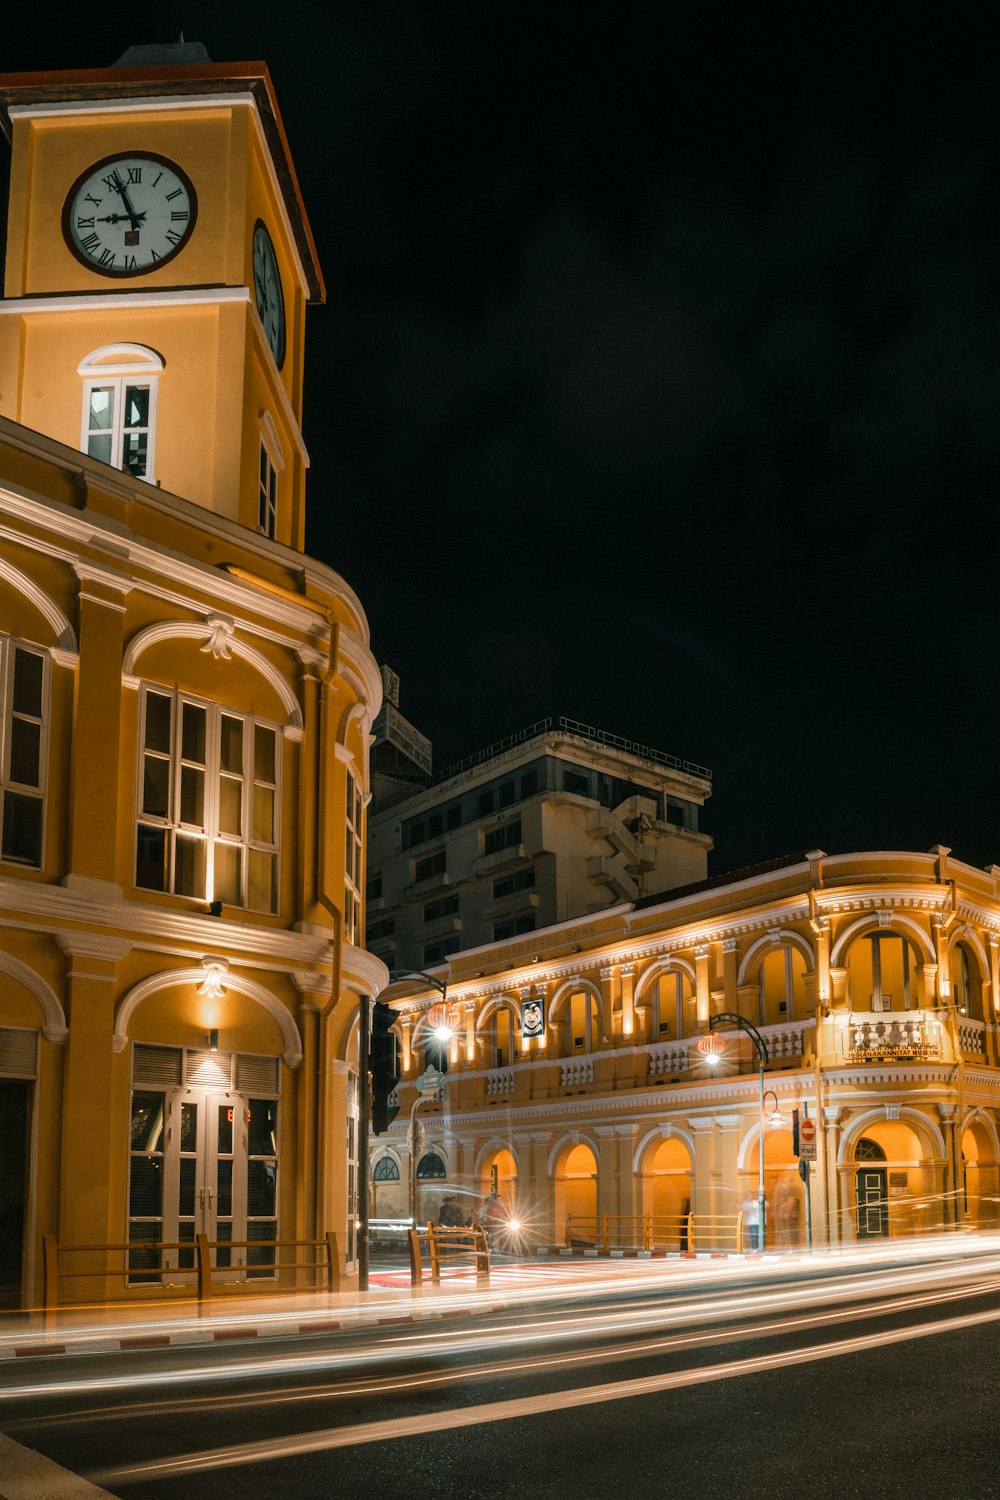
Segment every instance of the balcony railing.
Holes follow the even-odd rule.
[[[891,1061],[940,1061],[943,1057],[943,1020],[937,1012],[924,1010],[895,1013],[849,1013],[843,1032],[843,1052],[849,1062]]]
[[[583,1059],[565,1060],[561,1062],[561,1086],[565,1088],[570,1087],[576,1087],[582,1084],[591,1084],[594,1080],[594,1063],[592,1057]]]
[[[513,1093],[515,1088],[516,1072],[513,1067],[488,1070],[485,1075],[485,1092],[487,1097],[497,1097]]]

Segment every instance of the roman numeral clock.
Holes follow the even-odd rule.
[[[63,233],[68,246],[76,258],[90,269],[105,275],[119,277],[141,276],[168,262],[184,248],[194,229],[197,216],[197,196],[189,177],[175,162],[154,153],[105,157],[83,172],[68,192],[63,211]]]

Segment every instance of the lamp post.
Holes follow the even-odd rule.
[[[418,1142],[418,1109],[421,1104],[435,1102],[438,1096],[418,1094],[411,1107],[408,1137],[410,1150],[408,1207],[411,1226],[416,1229]],[[405,979],[421,979],[439,992],[442,998],[443,1016],[440,1024],[434,1027],[434,1036],[446,1047],[452,1036],[452,1027],[448,1024],[447,1003],[447,983],[423,971],[407,971],[400,973],[390,973],[390,986]]]
[[[725,1012],[709,1018],[709,1036],[722,1024],[733,1026],[742,1031],[752,1040],[758,1060],[759,1086],[759,1167],[758,1196],[759,1248],[763,1254],[766,1247],[766,1212],[764,1167],[765,1099],[765,1091],[765,1065],[769,1060],[767,1044],[756,1027],[735,1013]],[[714,1047],[703,1048],[710,1064],[717,1065],[720,1054]]]

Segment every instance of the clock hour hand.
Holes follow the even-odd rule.
[[[145,211],[133,214],[125,213],[120,214],[114,213],[98,218],[96,222],[115,224],[128,220],[135,226],[142,223],[145,218]]]

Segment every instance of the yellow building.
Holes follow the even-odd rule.
[[[108,71],[0,77],[0,116],[12,148],[9,227],[0,318],[0,796],[0,1280],[7,1305],[38,1300],[41,1235],[67,1243],[308,1238],[335,1230],[347,1265],[353,1263],[357,1085],[347,1063],[359,995],[378,989],[385,970],[362,946],[363,857],[369,734],[382,694],[361,603],[336,572],[303,554],[306,453],[301,426],[305,309],[326,294],[270,79],[264,64],[219,65],[183,46],[137,50]],[[264,1249],[230,1253],[232,1278],[272,1276]],[[190,1251],[165,1258],[183,1285]],[[86,1289],[90,1296],[122,1292],[112,1277]]]
[[[433,975],[446,983],[452,1035],[443,1101],[419,1107],[419,1161],[410,1162],[406,1133],[420,1073],[436,1054],[428,1017],[442,999],[437,991],[392,991],[403,1071],[399,1117],[370,1153],[376,1216],[404,1215],[414,1164],[418,1220],[435,1217],[444,1192],[458,1192],[473,1213],[494,1185],[529,1225],[532,1243],[667,1251],[750,1249],[763,1114],[766,1248],[793,1248],[807,1241],[805,1187],[793,1149],[793,1111],[815,1123],[816,1158],[809,1171],[809,1226],[816,1246],[998,1222],[1000,1083],[1000,869],[974,870],[938,846],[929,853],[867,853],[830,857],[818,851],[752,869],[455,955]],[[726,1041],[716,1069],[699,1045],[715,1018],[729,1014],[757,1029],[767,1053],[762,1089],[752,1035],[722,1019],[712,1034]]]

